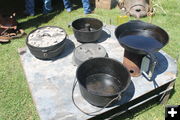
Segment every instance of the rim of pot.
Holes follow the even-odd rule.
[[[119,61],[113,58],[101,57],[97,57],[95,58],[89,59],[85,61],[79,65],[76,71],[76,78],[79,84],[81,84],[82,87],[86,89],[87,90],[87,88],[85,88],[86,87],[82,85],[77,78],[77,73],[79,69],[82,65],[84,63],[90,60],[97,59],[108,59],[116,62],[120,64],[121,64],[121,65],[128,74],[127,83],[126,87],[123,87],[125,88],[120,91],[114,94],[110,95],[104,95],[96,94],[92,92],[88,91],[92,94],[97,95],[103,97],[111,97],[116,96],[120,94],[126,90],[129,86],[131,82],[131,77],[129,72],[127,68]]]
[[[26,38],[26,44],[31,47],[42,49],[46,49],[50,47],[53,47],[61,43],[65,40],[66,40],[67,36],[67,35],[66,31],[62,28],[57,26],[41,26],[43,27],[38,27],[38,28],[31,31]],[[32,45],[28,43],[29,40],[28,39],[30,34],[31,34],[37,30],[44,28],[46,28],[47,27],[52,27],[62,29],[65,33],[65,38],[60,42],[54,45],[49,46],[45,47],[37,47]]]
[[[103,22],[100,20],[96,18],[86,17],[82,17],[84,18],[80,18],[73,21],[72,24],[73,29],[75,29],[77,31],[87,33],[92,32],[90,33],[95,32],[96,32],[102,29],[103,25]],[[101,27],[98,29],[96,29],[92,31],[83,31],[76,29],[73,25],[73,23],[78,21],[79,20],[81,19],[93,19],[99,21],[101,23]]]

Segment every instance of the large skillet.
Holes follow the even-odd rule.
[[[133,52],[137,54],[149,55],[151,59],[151,64],[149,70],[151,73],[155,70],[154,69],[156,63],[156,60],[153,54],[155,52],[156,52],[166,45],[168,43],[169,39],[167,32],[165,31],[161,28],[155,25],[140,21],[141,20],[132,20],[134,21],[130,21],[117,27],[115,31],[115,35],[121,45],[128,51]],[[151,75],[150,75],[151,77],[153,76]]]

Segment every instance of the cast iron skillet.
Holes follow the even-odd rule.
[[[161,28],[155,25],[143,22],[138,20],[134,20],[121,25],[117,27],[115,31],[115,35],[119,42],[126,50],[137,53],[138,54],[146,54],[155,52],[159,50],[167,44],[169,39],[167,32],[165,31]]]
[[[155,25],[143,22],[139,20],[135,20],[128,22],[117,27],[115,31],[115,35],[121,45],[127,50],[134,53],[139,54],[149,55],[151,59],[151,64],[149,70],[149,71],[153,72],[156,62],[156,60],[153,54],[153,53],[158,51],[159,50],[167,44],[169,40],[169,37],[166,31],[165,31],[161,28]]]

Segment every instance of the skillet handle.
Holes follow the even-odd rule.
[[[146,78],[147,77],[150,81],[151,80],[156,66],[157,62],[156,58],[151,52],[147,52],[150,57],[150,63],[148,71],[148,73],[143,72],[143,76],[144,74]]]

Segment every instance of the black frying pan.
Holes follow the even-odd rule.
[[[169,39],[167,32],[165,31],[161,28],[155,25],[143,22],[138,20],[134,20],[121,25],[117,27],[115,31],[115,35],[119,42],[125,49],[138,54],[146,54],[155,52],[159,50],[167,44]]]
[[[139,54],[149,55],[151,59],[151,63],[150,67],[151,67],[149,71],[153,72],[156,62],[156,60],[153,54],[152,53],[156,52],[166,45],[168,43],[169,39],[167,32],[165,31],[161,28],[155,25],[143,22],[138,20],[134,20],[121,25],[117,27],[115,31],[115,35],[119,42],[126,50]],[[151,74],[150,76],[152,77]]]

